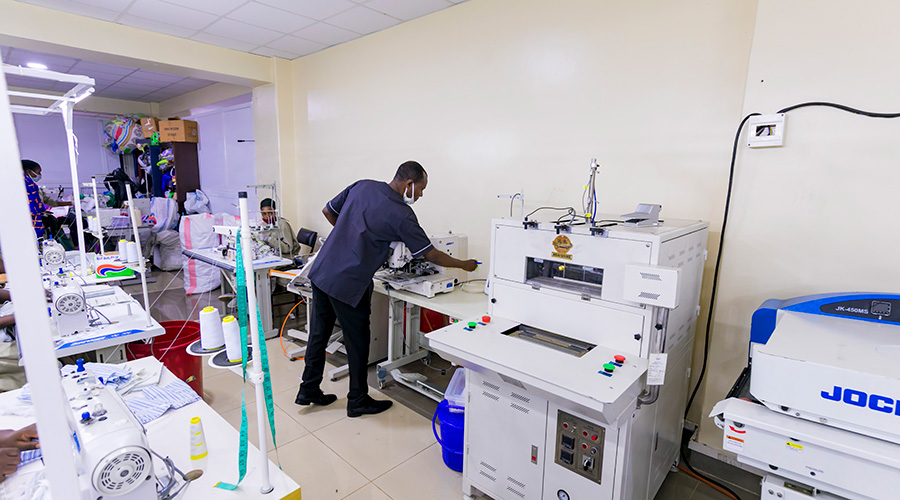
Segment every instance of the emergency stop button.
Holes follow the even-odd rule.
[[[482,317],[482,322],[488,324],[486,323],[490,323],[491,319],[491,317],[487,315],[483,316]]]
[[[625,356],[621,355],[615,355],[614,358],[615,361],[620,364],[625,362],[626,358]]]

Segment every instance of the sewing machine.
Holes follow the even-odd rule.
[[[90,371],[80,366],[78,371],[62,376],[62,385],[72,411],[70,422],[76,442],[74,446],[81,493],[77,498],[87,500],[111,497],[133,500],[157,500],[157,483],[144,427],[138,422],[114,389],[101,383]],[[167,497],[167,493],[158,498]]]
[[[430,298],[439,293],[445,293],[453,291],[455,286],[462,280],[464,271],[457,269],[451,269],[438,266],[427,261],[423,258],[414,259],[405,244],[401,242],[394,242],[391,246],[392,250],[384,269],[376,273],[375,278],[389,284],[393,289],[404,290],[422,295]],[[455,258],[463,260],[467,259],[467,248],[468,238],[464,235],[450,233],[430,237],[433,246]]]
[[[678,454],[708,232],[707,222],[670,220],[646,227],[549,224],[531,221],[493,220],[489,315],[467,319],[427,335],[431,348],[445,358],[468,369],[464,447],[463,498],[470,500],[480,492],[499,500],[539,499],[648,500],[654,497]]]
[[[236,238],[240,227],[234,226],[213,226],[214,233],[218,234],[222,236],[222,242],[217,248],[223,257],[233,261],[236,254]],[[253,249],[253,261],[258,260],[265,257],[278,255],[277,251],[265,243],[259,240],[257,236],[259,229],[251,228],[251,234]],[[259,228],[263,229],[275,227],[264,223]]]
[[[64,276],[53,277],[53,281],[50,286],[51,302],[51,313],[59,336],[66,336],[86,331],[89,326],[86,297],[81,286],[72,279]]]
[[[752,316],[750,360],[726,399],[716,404],[710,415],[724,432],[723,448],[736,454],[739,461],[763,472],[762,499],[897,499],[896,483],[900,482],[900,295],[856,293],[807,296],[783,301],[767,300]]]

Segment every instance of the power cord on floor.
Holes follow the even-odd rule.
[[[290,356],[287,351],[283,344],[283,337],[284,329],[288,320],[293,312],[297,307],[305,302],[306,298],[301,298],[301,300],[293,306],[286,316],[280,329],[279,334],[279,342],[282,349],[286,357],[291,361],[304,360],[304,357],[299,356],[295,357]]]
[[[731,158],[726,199],[713,279],[705,333],[702,365],[699,377],[689,399],[684,414],[686,418],[704,379],[708,367],[709,347],[714,309],[717,296],[717,288],[722,258],[728,218],[730,211],[734,180],[735,167],[738,144],[743,128],[749,119],[754,116],[760,116],[760,113],[751,113],[744,117],[740,123],[735,135]],[[863,116],[874,118],[900,118],[900,113],[888,113],[870,112],[831,102],[813,101],[798,104],[786,107],[777,112],[780,114],[807,107],[828,107]],[[685,445],[681,450],[681,456],[684,463],[692,473],[697,475],[701,479],[717,484],[728,491],[736,500],[740,498],[726,487],[699,473],[691,467],[685,452]]]

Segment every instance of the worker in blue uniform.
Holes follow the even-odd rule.
[[[295,402],[300,405],[329,405],[338,399],[334,394],[324,394],[320,387],[324,373],[326,348],[337,319],[342,327],[349,368],[348,418],[383,412],[391,406],[391,401],[378,401],[369,396],[366,381],[370,336],[371,295],[373,291],[373,276],[387,259],[391,251],[390,244],[395,241],[403,241],[414,257],[422,257],[439,266],[474,271],[478,263],[473,259],[462,261],[434,248],[425,232],[419,224],[411,205],[422,196],[428,182],[427,173],[418,162],[408,161],[399,166],[392,181],[388,183],[371,180],[361,180],[352,184],[326,204],[321,212],[334,228],[312,265],[309,275],[313,290],[309,337],[302,380]]]

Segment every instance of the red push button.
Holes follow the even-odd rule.
[[[583,442],[582,447],[582,448],[586,450],[588,448],[587,444],[584,444]]]
[[[569,428],[569,424],[566,422],[565,421],[562,425],[564,429],[568,429]]]
[[[588,433],[587,431],[583,431],[583,435],[584,437],[588,437]]]
[[[593,435],[592,437],[591,435],[591,440],[593,441],[597,441],[598,437],[597,435]]]
[[[625,362],[626,358],[625,356],[621,355],[615,355],[614,358],[615,361],[620,364]]]
[[[482,322],[488,324],[486,323],[490,323],[491,319],[491,317],[486,315],[484,316],[482,316]]]

